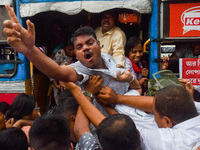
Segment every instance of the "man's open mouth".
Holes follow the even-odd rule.
[[[89,51],[88,51],[84,53],[84,57],[89,61],[90,61],[93,55],[93,53]]]
[[[110,25],[109,22],[105,21],[104,23],[103,21],[103,26],[107,26],[106,27]]]

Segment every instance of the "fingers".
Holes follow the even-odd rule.
[[[35,27],[33,23],[29,20],[26,21],[26,22],[28,30],[28,31],[31,35],[35,35]]]
[[[117,78],[118,80],[121,76],[121,72],[119,70],[117,74]]]
[[[9,37],[13,37],[20,38],[21,34],[18,32],[12,29],[8,28],[4,28],[4,30],[3,30],[6,36]]]
[[[5,5],[5,7],[9,15],[11,20],[16,23],[20,23],[19,22],[14,12],[10,6],[9,5]]]
[[[10,45],[14,45],[16,42],[20,42],[22,40],[20,38],[12,37],[8,37],[7,39],[7,43]]]
[[[163,57],[162,58],[163,62],[165,62],[169,61],[169,57],[165,57],[167,56]]]
[[[91,82],[92,81],[94,83],[102,84],[103,80],[104,79],[100,77],[102,76],[98,75],[96,76],[95,74],[94,76],[90,76],[89,78]]]
[[[22,26],[18,25],[12,21],[10,20],[5,20],[4,23],[5,27],[3,31],[4,31],[5,35],[8,37],[7,40],[10,45],[12,42],[18,42],[22,39],[20,37],[21,35],[19,31],[22,29],[20,29],[21,27]]]
[[[189,83],[191,82],[187,79],[183,79],[179,78],[178,80],[183,84],[186,85],[184,84]]]
[[[106,94],[110,89],[111,88],[106,86],[102,88],[101,88],[98,95],[101,95],[102,96]]]

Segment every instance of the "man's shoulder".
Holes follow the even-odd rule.
[[[119,27],[115,27],[114,30],[114,34],[115,32],[120,33],[125,35],[124,31]]]
[[[115,27],[111,32],[112,37],[118,38],[121,37],[126,38],[126,36],[124,32],[121,28],[117,27]]]
[[[99,27],[98,27],[94,30],[96,34],[97,33],[100,32],[102,28],[101,27],[100,25]]]

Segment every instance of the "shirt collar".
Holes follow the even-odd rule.
[[[106,34],[111,35],[114,31],[116,27],[115,25],[112,29],[104,33],[105,34],[102,33],[102,35],[106,35]],[[102,32],[102,26],[100,29],[101,31]]]
[[[183,129],[187,129],[192,128],[196,126],[200,126],[200,124],[199,119],[200,121],[200,115],[198,115],[198,116],[185,121],[178,124],[173,127],[175,129],[179,128]]]

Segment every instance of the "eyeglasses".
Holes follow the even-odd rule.
[[[40,107],[36,107],[36,108],[33,109],[37,111],[40,112]]]

